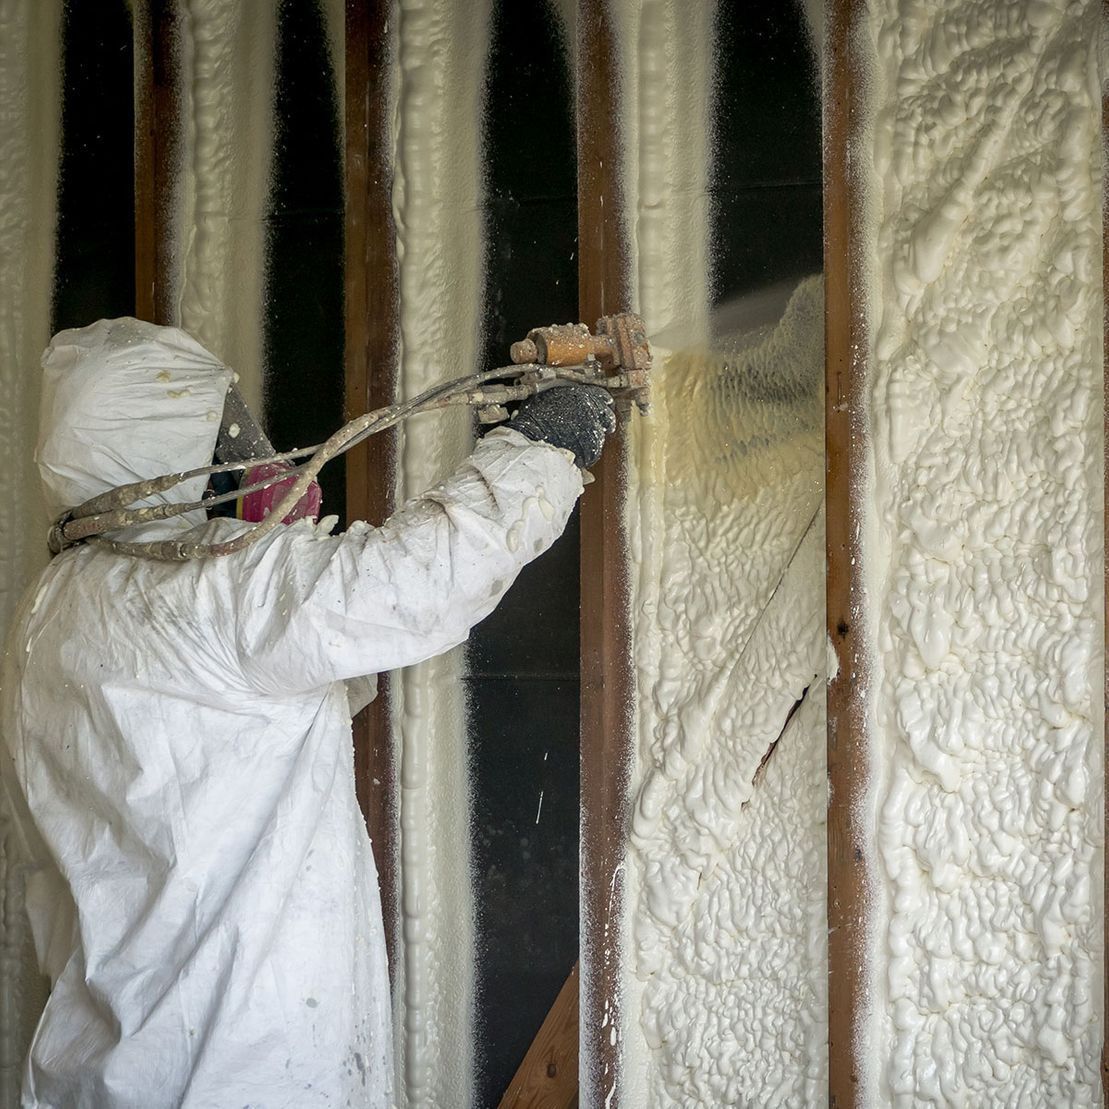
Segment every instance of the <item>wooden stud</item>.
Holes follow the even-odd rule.
[[[392,215],[392,173],[388,126],[391,5],[388,0],[347,0],[345,58],[345,332],[346,418],[393,403],[396,388],[399,315],[395,226]],[[391,977],[394,972],[397,932],[397,865],[398,821],[396,773],[388,675],[380,675],[378,697],[354,721],[356,792],[371,836],[378,873]],[[379,524],[393,511],[396,468],[396,439],[392,431],[376,435],[346,455],[347,519],[365,519]]]
[[[135,4],[133,18],[135,113],[135,317],[167,326],[176,324],[172,295],[173,213],[175,208],[177,165],[180,155],[179,98],[177,94],[179,60],[174,45],[177,33],[177,12],[174,0],[146,0]]]
[[[623,864],[628,817],[626,793],[631,741],[632,680],[628,604],[627,547],[623,515],[626,487],[623,430],[612,437],[581,504],[581,1013],[581,1083],[583,1104],[619,1107],[621,921],[624,896]],[[620,153],[616,41],[606,0],[580,0],[577,20],[577,124],[579,224],[579,307],[582,320],[592,325],[599,317],[628,308],[628,254],[619,183]]]
[[[575,964],[501,1101],[498,1109],[572,1109],[578,1104],[578,1087],[579,964]]]
[[[863,6],[856,0],[832,0],[829,11],[825,80],[824,207],[826,318],[826,420],[827,626],[839,663],[838,675],[828,686],[828,733],[827,764],[830,790],[828,822],[829,1104],[835,1109],[852,1109],[859,1101],[857,1046],[865,987],[864,919],[868,891],[866,838],[859,818],[867,771],[863,692],[866,684],[862,581],[858,578],[861,504],[855,493],[866,462],[863,388],[867,346],[862,301],[859,295],[861,197],[859,184],[852,174],[847,153],[859,126],[861,92],[856,78],[861,71],[852,45],[853,29]]]

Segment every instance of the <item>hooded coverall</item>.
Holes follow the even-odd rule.
[[[441,487],[407,504],[379,529],[359,522],[333,538],[306,519],[276,531],[239,554],[178,564],[134,559],[88,545],[68,549],[53,560],[25,596],[11,630],[2,678],[3,785],[31,862],[26,901],[38,958],[53,986],[24,1070],[23,1105],[89,1109],[386,1107],[392,1103],[389,988],[375,865],[354,789],[350,703],[344,681],[415,663],[464,642],[470,629],[494,608],[523,565],[557,539],[583,486],[568,452],[500,428]],[[231,372],[183,332],[124,319],[60,333],[44,355],[42,418],[37,459],[53,513],[124,482],[209,464]],[[199,517],[146,526],[138,538],[191,528],[206,540],[225,539],[249,524]],[[174,498],[199,499],[201,479]]]

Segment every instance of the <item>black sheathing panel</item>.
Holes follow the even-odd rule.
[[[52,330],[84,326],[97,320],[134,313],[134,162],[133,57],[130,15],[125,0],[67,0],[62,9],[62,113],[60,174],[57,203],[56,257],[53,296]]]
[[[526,568],[496,611],[473,632],[468,649],[474,784],[474,856],[479,917],[477,1106],[496,1106],[578,956],[579,693],[577,515],[555,547]],[[495,4],[487,75],[485,133],[487,272],[485,292],[484,366],[506,364],[509,344],[537,325],[577,319],[577,220],[574,118],[568,61],[555,17],[544,0],[500,0]]]
[[[714,154],[708,182],[712,199],[713,299],[718,304],[748,291],[822,270],[821,107],[801,3],[752,4],[747,0],[722,0],[717,14]]]
[[[266,214],[266,286],[264,312],[265,382],[265,426],[275,446],[282,450],[323,441],[343,423],[344,375],[343,352],[343,243],[344,209],[338,107],[324,18],[318,0],[283,0],[280,6],[274,93],[275,128],[272,184]],[[345,517],[345,473],[341,460],[329,463],[321,474],[324,513]]]

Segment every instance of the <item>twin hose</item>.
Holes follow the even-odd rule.
[[[85,541],[120,554],[165,561],[177,561],[226,556],[245,549],[276,529],[299,502],[324,465],[369,437],[388,429],[415,414],[460,404],[477,407],[481,422],[496,423],[508,417],[506,405],[568,383],[599,385],[617,393],[629,385],[624,375],[607,376],[592,363],[569,366],[529,364],[498,368],[435,385],[411,399],[364,414],[346,424],[321,444],[258,458],[178,472],[116,487],[64,513],[49,531],[48,542],[53,554]],[[134,543],[105,534],[205,509],[288,480],[292,474],[297,478],[265,519],[223,543],[201,543],[178,538]],[[184,503],[165,503],[136,508],[130,506],[198,477],[245,470],[268,463],[287,462],[307,458],[306,462],[230,493],[205,495],[201,500]]]

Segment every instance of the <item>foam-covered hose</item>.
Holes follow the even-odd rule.
[[[572,451],[579,468],[586,469],[594,465],[601,455],[606,435],[615,430],[616,422],[612,394],[599,386],[570,384],[542,392],[522,402],[516,413],[505,425],[532,440],[545,442]]]

